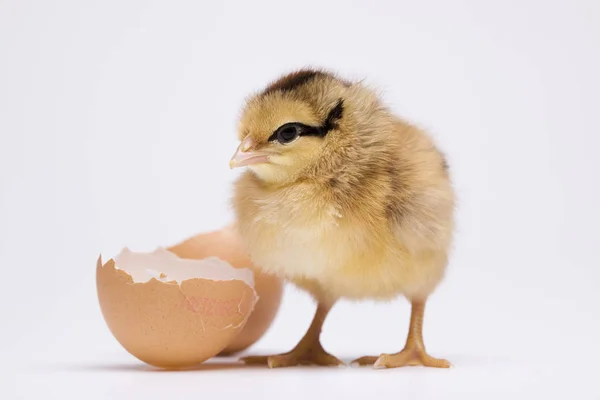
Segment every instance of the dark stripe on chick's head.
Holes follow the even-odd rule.
[[[320,129],[326,133],[336,127],[339,120],[342,118],[344,109],[343,103],[343,99],[339,99],[335,106],[331,110],[328,115],[324,123]]]
[[[321,71],[309,69],[302,70],[299,70],[288,74],[280,78],[265,88],[261,95],[267,95],[277,91],[286,92],[290,92],[307,83],[319,76],[324,77],[328,76],[328,74]]]
[[[297,129],[298,136],[309,136],[324,137],[328,132],[337,127],[339,121],[343,115],[343,99],[339,99],[335,106],[330,110],[324,122],[321,126],[311,126],[298,122],[293,122],[287,123],[278,128],[269,138],[268,141],[275,141],[278,137],[278,132],[287,128],[292,128]]]

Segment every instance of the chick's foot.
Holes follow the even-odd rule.
[[[247,364],[260,365],[266,365],[270,368],[295,366],[300,365],[340,366],[345,364],[343,362],[326,352],[322,346],[319,339],[322,326],[326,316],[334,303],[333,302],[319,303],[318,307],[312,322],[309,328],[304,336],[292,351],[283,354],[268,356],[251,356],[240,359]]]
[[[357,365],[361,366],[368,365],[372,365],[376,368],[391,368],[407,366],[422,366],[440,368],[449,368],[450,364],[447,360],[434,358],[427,354],[424,343],[422,334],[425,305],[425,300],[412,301],[411,318],[409,332],[406,343],[403,350],[398,353],[392,354],[383,354],[378,357],[368,356],[362,357],[353,361],[350,365]]]
[[[298,346],[291,351],[283,354],[268,356],[251,356],[240,359],[245,363],[251,365],[266,365],[271,368],[287,367],[301,365],[339,366],[344,366],[343,362],[325,351],[319,343],[306,346]]]
[[[434,358],[427,354],[423,348],[414,346],[403,349],[401,352],[393,354],[383,354],[378,357],[372,356],[365,356],[353,361],[351,365],[357,365],[361,366],[368,365],[372,365],[376,368],[392,368],[408,366],[420,366],[440,368],[449,368],[450,364],[447,360]]]

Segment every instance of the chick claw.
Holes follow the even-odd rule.
[[[241,361],[249,365],[266,365],[270,368],[289,367],[299,365],[341,366],[345,364],[335,357],[326,352],[320,345],[304,349],[297,348],[287,353],[269,356],[251,356],[242,358]]]
[[[447,360],[434,358],[427,354],[424,349],[417,347],[410,347],[402,350],[401,352],[393,354],[383,354],[378,357],[370,356],[365,356],[353,361],[351,365],[360,365],[358,366],[371,365],[376,369],[387,368],[392,368],[408,366],[421,366],[439,368],[449,368],[450,364]]]

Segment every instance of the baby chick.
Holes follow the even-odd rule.
[[[326,352],[320,343],[321,328],[328,313],[339,298],[387,300],[403,295],[412,305],[409,333],[403,350],[397,353],[356,359],[353,363],[383,368],[416,365],[447,368],[450,362],[429,356],[423,343],[422,330],[426,300],[443,278],[454,231],[454,194],[444,157],[427,134],[396,116],[385,106],[374,92],[360,82],[349,82],[327,71],[304,69],[283,76],[249,98],[242,112],[239,127],[240,146],[230,162],[231,167],[248,167],[234,185],[233,203],[240,233],[254,262],[266,272],[283,277],[311,294],[318,303],[316,314],[307,332],[292,351],[280,355],[245,357],[245,363],[262,363],[274,368],[299,364],[340,365],[341,361]]]

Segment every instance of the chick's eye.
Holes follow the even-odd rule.
[[[288,127],[283,127],[278,130],[277,133],[277,141],[282,144],[290,143],[291,142],[296,139],[299,135],[300,134],[299,129],[297,126],[286,126]]]

